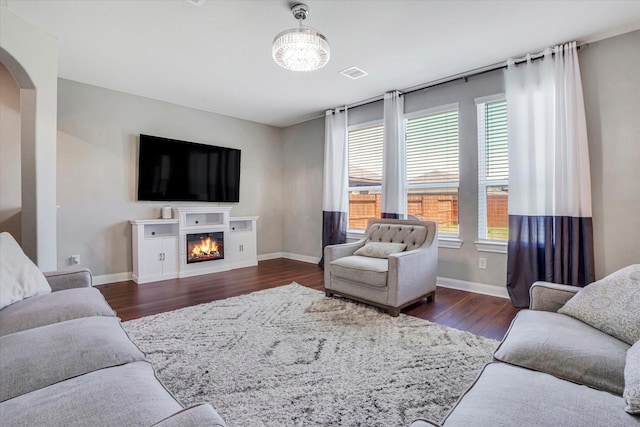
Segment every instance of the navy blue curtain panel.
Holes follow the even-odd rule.
[[[347,220],[347,212],[333,212],[323,211],[323,223],[322,246],[323,250],[328,245],[346,243],[347,239],[347,228],[346,224]],[[324,268],[324,253],[318,265],[319,267]]]
[[[529,307],[529,288],[535,281],[545,281],[582,287],[595,280],[594,266],[592,217],[585,218],[561,216],[531,216],[509,215],[509,234],[507,269],[507,289],[514,307]]]

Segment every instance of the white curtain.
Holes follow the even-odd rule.
[[[404,100],[399,91],[385,92],[384,99],[384,124],[383,157],[382,202],[382,217],[405,219],[407,210],[406,177],[406,154],[404,112]]]
[[[326,111],[325,120],[324,174],[323,199],[323,229],[322,242],[323,252],[325,246],[346,242],[348,202],[348,115],[346,107],[341,112],[340,109]],[[324,264],[324,255],[319,264],[322,268]]]
[[[515,306],[527,306],[529,302],[529,287],[536,279],[583,286],[594,279],[590,171],[584,106],[576,42],[543,51],[543,59],[533,60],[529,54],[525,62],[517,65],[510,60],[505,74],[508,112],[509,152],[509,236],[507,279],[507,287]]]

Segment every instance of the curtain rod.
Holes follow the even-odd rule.
[[[507,68],[507,61],[497,63],[440,79],[416,86],[410,87],[400,91],[402,96],[415,92],[432,88],[459,80],[463,80],[467,82],[469,78],[474,77],[498,70]],[[354,103],[345,107],[339,108],[336,110],[340,112],[351,109],[374,103],[384,99],[384,95],[380,95],[375,97]],[[541,60],[544,56],[544,50],[542,52],[532,55],[531,61]],[[513,62],[516,66],[527,62],[526,56]],[[588,47],[588,43],[577,44],[577,50]]]

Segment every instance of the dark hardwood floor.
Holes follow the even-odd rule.
[[[285,285],[294,281],[302,285],[319,290],[323,290],[323,271],[313,264],[285,259],[260,261],[259,266],[188,278],[169,280],[138,285],[131,281],[121,282],[97,286],[120,318],[124,321],[198,304],[245,294],[255,291]],[[512,307],[510,300],[440,287],[437,288],[435,302],[421,302],[403,309],[403,313],[490,338],[502,339],[511,321],[519,309]]]

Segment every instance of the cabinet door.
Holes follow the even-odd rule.
[[[229,243],[230,245],[228,253],[230,262],[234,265],[250,265],[253,263],[257,262],[257,249],[255,233],[251,231],[232,231],[229,235]],[[227,247],[225,245],[225,251],[227,251]]]
[[[162,265],[163,270],[162,271],[163,275],[170,275],[174,274],[178,272],[179,265],[178,252],[178,238],[166,238],[162,240],[163,266]]]
[[[139,250],[141,250],[140,259],[141,262],[139,276],[141,278],[162,276],[163,272],[163,239],[153,238],[144,239],[143,244],[139,246]]]

